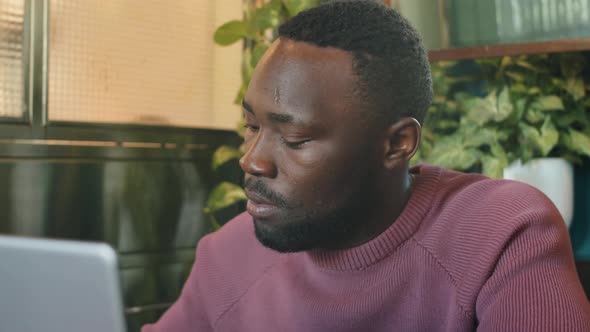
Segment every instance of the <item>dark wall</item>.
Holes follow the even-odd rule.
[[[164,310],[176,299],[193,263],[195,246],[199,239],[210,231],[210,226],[202,211],[209,191],[218,179],[210,170],[211,150],[175,156],[169,151],[115,148],[71,149],[67,148],[49,149],[13,144],[0,146],[0,233],[32,236],[108,242],[119,254],[120,272],[129,331],[138,331],[142,324],[155,321]]]

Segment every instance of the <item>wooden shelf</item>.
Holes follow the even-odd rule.
[[[590,38],[584,38],[582,39],[568,39],[540,42],[536,42],[512,44],[507,44],[489,45],[465,48],[446,49],[429,51],[429,58],[431,62],[451,60],[458,60],[505,56],[513,56],[531,54],[586,51],[590,50]]]

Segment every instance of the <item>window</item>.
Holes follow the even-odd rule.
[[[81,1],[51,0],[49,5],[48,62],[48,121],[53,122],[67,122],[158,125],[185,127],[235,128],[240,115],[239,108],[232,103],[240,85],[240,67],[241,51],[240,44],[222,48],[213,44],[214,29],[227,20],[241,18],[241,0],[208,1],[204,0],[159,1],[125,0],[95,0]]]
[[[24,51],[24,0],[0,0],[0,118],[22,118],[24,111]]]

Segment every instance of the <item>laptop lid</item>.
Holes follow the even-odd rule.
[[[125,332],[125,325],[117,265],[117,257],[113,249],[105,244],[97,243],[4,236],[0,236],[0,331],[43,332]]]

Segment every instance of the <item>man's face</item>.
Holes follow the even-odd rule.
[[[364,221],[363,216],[370,212],[379,164],[376,134],[361,104],[352,67],[352,56],[346,52],[332,48],[321,48],[305,43],[284,39],[276,42],[258,64],[244,99],[244,111],[247,127],[245,138],[246,153],[239,163],[245,172],[245,187],[248,198],[247,209],[254,219],[256,234],[262,244],[277,251],[290,252],[322,248],[337,248],[347,241]]]

